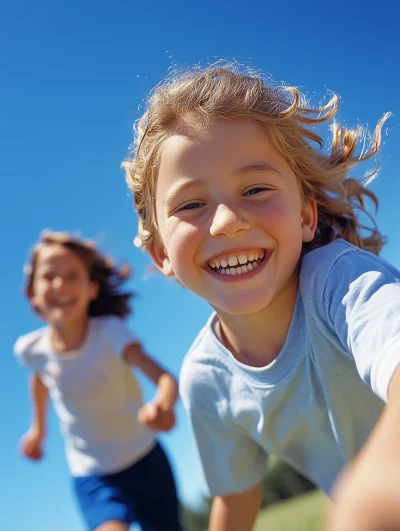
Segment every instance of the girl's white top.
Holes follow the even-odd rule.
[[[51,398],[60,421],[61,430],[65,440],[66,454],[72,476],[85,476],[93,474],[105,474],[119,471],[129,466],[146,454],[155,443],[155,437],[152,432],[138,423],[137,415],[142,402],[141,390],[130,366],[123,360],[123,352],[127,345],[136,340],[122,319],[115,316],[91,317],[85,340],[79,349],[60,355],[54,352],[51,346],[49,328],[45,327],[18,338],[14,348],[15,354],[25,366],[38,373],[49,390]]]

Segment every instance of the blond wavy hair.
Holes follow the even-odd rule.
[[[168,78],[165,82],[157,86],[149,97],[147,110],[136,124],[134,141],[129,156],[121,165],[125,169],[127,182],[134,195],[135,207],[139,216],[138,238],[134,242],[145,249],[152,245],[158,235],[155,207],[155,194],[160,156],[163,144],[167,138],[178,132],[183,119],[193,117],[206,125],[217,120],[247,119],[259,125],[276,150],[282,155],[298,179],[303,200],[315,199],[318,210],[318,224],[313,242],[304,244],[303,252],[322,246],[338,238],[342,238],[359,247],[378,254],[385,242],[367,208],[368,198],[378,208],[378,198],[365,186],[377,174],[378,162],[371,172],[360,179],[350,177],[349,172],[357,165],[377,155],[381,144],[382,128],[390,113],[385,113],[378,123],[372,135],[362,128],[348,129],[339,126],[333,119],[338,111],[340,102],[338,94],[332,93],[328,102],[324,106],[311,107],[305,97],[296,87],[268,85],[260,75],[250,72],[244,72],[235,64],[213,66],[203,69],[196,68]],[[331,121],[332,143],[330,152],[323,152],[323,138],[314,131],[315,126]],[[369,223],[365,225],[359,218],[364,214]]]
[[[39,242],[33,247],[28,264],[24,267],[25,279],[25,294],[29,300],[34,311],[40,315],[39,311],[33,302],[34,292],[34,280],[40,253],[44,248],[55,245],[63,246],[77,255],[87,268],[90,280],[97,283],[99,287],[99,291],[95,300],[91,301],[88,311],[88,316],[100,316],[115,315],[125,318],[131,311],[129,300],[134,295],[130,292],[121,292],[120,287],[129,277],[131,273],[130,268],[126,265],[117,267],[112,259],[103,255],[92,241],[80,239],[69,233],[61,232],[42,231]]]

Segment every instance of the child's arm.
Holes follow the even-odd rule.
[[[140,343],[136,342],[128,345],[124,351],[124,358],[129,364],[138,368],[157,385],[157,391],[153,401],[143,406],[139,412],[139,421],[154,430],[168,431],[172,429],[175,424],[175,417],[173,409],[178,396],[178,386],[175,378],[159,365],[143,351]]]
[[[389,387],[388,402],[377,424],[363,448],[353,463],[345,472],[335,488],[334,497],[337,502],[332,511],[328,527],[329,531],[376,531],[400,529],[400,407],[400,367],[398,367],[393,376]]]
[[[260,483],[245,492],[221,497],[216,497],[213,502],[210,519],[209,527],[209,531],[251,531],[262,502],[262,487]]]
[[[307,279],[312,295],[321,307],[321,317],[326,320],[327,326],[354,360],[359,375],[375,394],[387,403],[378,422],[361,450],[336,483],[333,493],[334,503],[328,526],[329,531],[382,531],[386,529],[400,529],[400,407],[400,329],[399,325],[400,305],[400,272],[376,256],[355,249],[342,253],[330,269],[328,277],[323,277],[328,268],[319,266],[318,273]],[[344,244],[338,240],[337,246],[344,251]],[[349,408],[354,397],[349,396]],[[319,276],[324,278],[322,285]],[[323,297],[319,296],[322,287]]]
[[[21,453],[30,459],[37,460],[41,459],[43,455],[42,448],[42,444],[46,434],[46,423],[48,396],[48,390],[37,373],[34,373],[30,378],[30,383],[31,395],[33,406],[33,415],[31,427],[21,440]]]

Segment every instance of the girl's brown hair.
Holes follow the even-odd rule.
[[[169,79],[155,88],[148,101],[148,109],[138,122],[131,157],[123,162],[128,185],[134,194],[136,209],[139,215],[138,244],[144,248],[151,246],[158,234],[155,210],[155,193],[162,143],[169,137],[177,132],[183,120],[193,117],[199,122],[206,124],[218,120],[248,119],[258,124],[276,149],[286,160],[298,179],[304,199],[315,199],[318,207],[318,225],[313,241],[304,245],[304,252],[326,244],[335,239],[342,238],[362,248],[378,254],[385,241],[367,210],[366,200],[370,199],[377,208],[378,202],[376,195],[366,188],[366,184],[377,172],[378,166],[366,177],[358,179],[349,176],[349,172],[358,164],[375,156],[380,148],[382,127],[390,114],[386,112],[378,123],[372,137],[361,128],[347,129],[338,126],[336,122],[331,125],[332,145],[330,153],[323,153],[323,138],[317,134],[313,127],[333,119],[339,109],[339,97],[334,93],[325,105],[317,107],[310,106],[303,95],[297,88],[283,85],[279,87],[267,85],[259,75],[240,71],[238,65],[214,66],[204,69],[194,69]],[[364,225],[360,218],[360,214],[369,218],[370,224]],[[357,155],[357,147],[364,142],[362,151]]]
[[[67,233],[46,231],[41,234],[39,243],[35,245],[30,257],[29,263],[25,269],[26,278],[25,293],[31,302],[34,294],[34,278],[40,251],[45,247],[53,245],[62,245],[76,254],[88,268],[90,280],[99,284],[99,290],[97,298],[90,303],[88,312],[90,316],[98,316],[115,315],[125,318],[131,311],[128,301],[134,295],[129,292],[120,292],[120,287],[129,277],[131,273],[127,266],[117,267],[111,259],[101,254],[93,242],[78,239]],[[38,312],[37,308],[32,304],[34,310]]]

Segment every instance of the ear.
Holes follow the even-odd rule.
[[[100,287],[98,283],[93,281],[91,281],[89,291],[90,289],[90,300],[93,301],[97,299],[99,293]]]
[[[318,217],[317,204],[315,200],[309,200],[304,206],[302,210],[302,238],[303,242],[309,242],[313,240],[317,226],[318,221]]]
[[[174,276],[174,272],[169,259],[166,251],[163,245],[157,241],[152,244],[148,249],[150,255],[157,268],[166,276]]]

